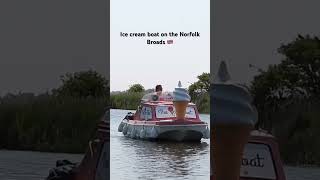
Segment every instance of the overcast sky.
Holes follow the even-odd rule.
[[[103,75],[107,77],[106,38],[106,23],[105,2],[101,1],[70,0],[62,1],[23,1],[2,0],[0,4],[0,94],[11,92],[34,92],[39,93],[57,87],[60,83],[59,77],[67,72],[73,72],[91,69],[96,70]]]
[[[103,1],[68,0],[62,1],[22,1],[2,0],[0,4],[0,93],[23,91],[40,92],[59,86],[59,76],[67,72],[72,72],[81,70],[94,69],[107,76],[106,37],[107,32],[105,5]],[[152,88],[159,83],[164,85],[165,90],[171,90],[180,79],[185,85],[196,80],[196,75],[209,70],[209,0],[111,0],[111,90],[126,90],[130,84],[141,83],[147,88]],[[228,61],[233,79],[242,82],[250,82],[256,70],[249,69],[247,64],[252,63],[264,69],[270,64],[279,63],[281,58],[276,51],[280,44],[288,42],[295,38],[298,33],[319,35],[320,31],[319,19],[320,15],[320,2],[316,0],[303,1],[299,0],[273,0],[267,1],[245,0],[238,1],[226,0],[215,0],[210,3],[214,3],[213,30],[213,49],[211,67],[214,73],[217,68],[217,62],[223,59]],[[202,34],[200,39],[176,39],[172,46],[151,46],[145,44],[145,39],[123,39],[119,37],[119,31],[198,31]]]
[[[142,84],[146,89],[153,88],[158,84],[162,84],[165,91],[171,91],[177,86],[179,79],[186,88],[189,84],[197,80],[197,76],[204,72],[210,72],[210,0],[148,0],[111,0],[111,33],[110,37],[111,41],[110,74],[111,91],[128,89],[131,84],[138,83]],[[145,43],[148,38],[126,38],[120,37],[120,32],[178,32],[182,31],[187,32],[200,32],[200,38],[174,38],[174,44],[170,45],[149,45]]]
[[[212,52],[213,60],[211,64],[212,73],[217,71],[218,61],[224,59],[228,62],[233,80],[240,82],[250,82],[254,74],[256,74],[256,70],[248,68],[248,64],[251,63],[265,70],[269,64],[274,64],[279,63],[282,57],[277,53],[277,49],[282,43],[286,43],[292,41],[296,37],[298,33],[305,34],[320,35],[320,25],[319,21],[320,13],[319,9],[320,5],[320,1],[314,0],[307,1],[295,0],[284,0],[280,1],[276,0],[263,1],[249,0],[234,1],[232,0],[214,0],[213,9],[214,14],[213,21],[213,46],[214,52]]]

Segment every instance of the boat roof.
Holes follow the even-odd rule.
[[[141,104],[145,104],[154,106],[161,105],[173,105],[173,92],[164,92],[159,96],[155,93],[157,92],[152,92],[154,93],[149,93],[144,95],[141,100]],[[189,105],[195,105],[195,104],[190,102]],[[154,97],[155,95],[156,97],[157,100],[154,100]]]
[[[165,92],[161,93],[161,95],[159,96],[155,93],[157,92],[153,92],[151,93],[145,94],[142,98],[141,100],[144,101],[157,101],[159,100],[154,100],[154,97],[156,97],[156,99],[162,99],[162,101],[172,101],[173,99],[173,93],[171,92]]]
[[[145,101],[140,104],[152,105],[150,106],[165,105],[173,105],[173,101]],[[188,105],[195,105],[195,104],[191,102],[190,101]]]

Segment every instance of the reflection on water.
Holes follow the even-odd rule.
[[[149,167],[160,170],[163,169],[163,172],[168,174],[165,176],[169,177],[173,175],[176,176],[185,176],[192,175],[194,168],[201,167],[200,162],[195,162],[193,161],[201,160],[201,156],[207,156],[208,152],[209,145],[205,142],[201,143],[195,143],[191,144],[189,143],[185,144],[179,143],[172,143],[150,142],[135,140],[123,140],[122,144],[123,147],[132,149],[133,151],[132,155],[139,157],[139,159],[134,166],[141,167],[145,166],[145,170],[148,171]],[[206,166],[204,159],[204,166]],[[206,167],[202,168],[206,170]]]
[[[111,165],[111,180],[120,179],[176,179],[174,180],[183,179],[209,179],[209,148],[210,150],[209,140],[204,140],[198,143],[187,143],[165,142],[152,142],[132,139],[124,137],[121,133],[117,132],[117,128],[120,121],[128,111],[120,110],[112,110],[111,113]],[[202,120],[209,121],[209,115],[201,115]]]

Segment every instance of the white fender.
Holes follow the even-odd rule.
[[[204,140],[205,139],[209,139],[210,137],[210,131],[207,125],[205,132],[204,130],[203,135]]]
[[[118,132],[122,132],[124,126],[124,122],[123,121],[119,124],[118,128]]]
[[[135,138],[135,134],[136,134],[135,130],[135,126],[133,124],[132,126],[132,130],[131,128],[130,136],[131,138]]]
[[[127,134],[128,126],[127,122],[126,124],[125,122],[122,130],[122,132],[125,136]]]
[[[158,136],[157,129],[156,131],[155,127],[153,127],[150,134],[150,138],[157,138]]]
[[[141,139],[144,139],[146,134],[145,128],[144,127],[140,130],[140,134],[139,134]]]

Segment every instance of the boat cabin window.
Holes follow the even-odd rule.
[[[176,117],[175,109],[173,105],[157,105],[155,109],[156,114],[156,118],[172,118]],[[185,118],[191,119],[195,119],[197,118],[195,108],[192,106],[188,106],[186,110],[186,113]]]
[[[151,120],[152,118],[152,111],[151,107],[145,106],[144,105],[141,109],[140,114],[140,119],[145,120]]]

